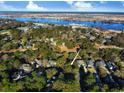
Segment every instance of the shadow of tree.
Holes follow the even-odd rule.
[[[85,92],[88,90],[86,86],[86,83],[84,79],[85,79],[86,75],[84,71],[83,67],[82,65],[79,69],[79,77],[80,87],[80,91]]]

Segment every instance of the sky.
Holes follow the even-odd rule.
[[[62,12],[60,11],[65,12],[69,12],[67,11],[72,12],[124,12],[124,1],[0,1],[0,11],[46,11],[51,12],[49,11]]]

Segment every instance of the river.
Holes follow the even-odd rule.
[[[62,25],[67,26],[76,25],[80,26],[91,27],[100,28],[106,30],[124,30],[124,23],[116,23],[116,22],[114,23],[110,23],[98,21],[95,22],[91,21],[81,21],[67,20],[59,20],[55,19],[41,18],[36,18],[22,17],[14,17],[0,16],[0,18],[9,19],[11,19],[24,22],[30,22],[30,21],[38,23],[44,23],[51,24]]]

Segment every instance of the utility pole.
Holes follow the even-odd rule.
[[[72,66],[78,56],[81,50],[80,48],[79,50],[71,63]]]

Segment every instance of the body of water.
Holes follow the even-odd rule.
[[[30,21],[38,23],[46,23],[51,24],[62,25],[66,26],[77,25],[81,26],[92,27],[99,28],[107,30],[124,30],[124,23],[110,23],[98,21],[95,22],[91,21],[79,21],[65,20],[50,19],[46,18],[29,18],[25,17],[27,18],[21,17],[14,17],[0,16],[0,18],[9,19],[11,19],[23,22],[29,22]]]

